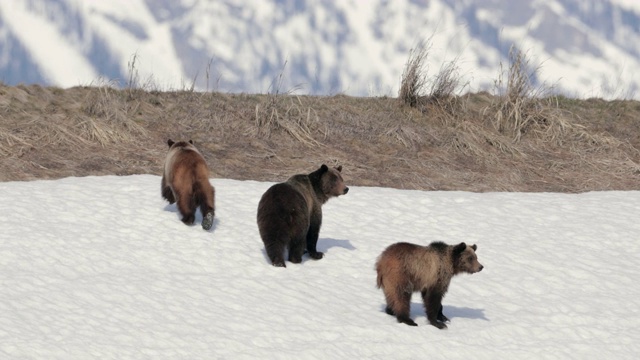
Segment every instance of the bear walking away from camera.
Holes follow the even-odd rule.
[[[288,248],[288,260],[294,263],[301,263],[305,247],[311,258],[318,260],[323,257],[323,253],[317,251],[316,247],[322,220],[322,205],[327,202],[329,198],[346,194],[349,189],[344,183],[341,173],[342,167],[330,168],[323,164],[320,168],[309,174],[294,175],[285,182],[273,185],[263,194],[258,205],[257,220],[260,234],[268,256],[274,266],[285,267],[284,252]]]
[[[203,217],[202,224],[203,229],[208,230],[212,227],[215,211],[214,203],[215,191],[209,180],[209,172],[205,159],[194,145],[192,140],[175,142],[170,139],[168,141],[169,149],[164,166],[164,171],[161,183],[161,194],[170,204],[177,203],[177,207],[182,216],[182,222],[188,225],[194,224],[196,210],[199,206]]]
[[[464,242],[457,245],[448,245],[442,242],[434,242],[427,246],[423,246],[407,243],[396,243],[385,249],[376,262],[377,280],[377,287],[383,290],[387,305],[385,310],[388,315],[396,316],[398,322],[413,326],[418,326],[410,317],[410,301],[413,291],[421,293],[428,321],[432,325],[445,330],[448,319],[442,312],[442,300],[448,289],[452,276],[462,273],[472,274],[480,271],[484,268],[478,261],[476,254],[477,245],[467,246]]]

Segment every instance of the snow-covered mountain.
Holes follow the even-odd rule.
[[[538,79],[571,96],[586,97],[594,96],[640,98],[640,4],[633,0],[541,0],[521,1],[499,0],[351,0],[339,1],[317,0],[109,0],[0,0],[0,80],[7,84],[36,83],[65,87],[94,84],[105,81],[125,86],[129,82],[162,90],[190,88],[194,81],[197,89],[231,92],[263,93],[275,91],[327,95],[342,93],[353,95],[396,95],[404,65],[411,49],[421,41],[429,42],[429,74],[435,75],[444,63],[456,59],[468,91],[491,89],[512,44],[527,52],[534,66],[541,65]]]

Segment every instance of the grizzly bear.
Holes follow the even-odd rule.
[[[316,246],[322,221],[322,205],[327,202],[329,198],[346,194],[349,189],[345,185],[341,174],[342,166],[330,169],[324,163],[320,168],[311,173],[294,175],[285,182],[273,185],[264,193],[259,202],[257,213],[257,221],[259,232],[265,247],[266,252],[273,265],[279,267],[286,267],[284,259],[284,251],[288,248],[288,260],[293,263],[301,263],[305,247],[311,258],[317,260],[323,258],[323,253],[316,250]]]
[[[170,147],[165,160],[163,176],[161,182],[161,194],[171,204],[177,202],[178,209],[182,216],[182,222],[188,225],[194,224],[196,208],[199,206],[203,217],[202,228],[208,230],[212,227],[215,211],[214,203],[215,193],[214,187],[209,183],[209,171],[205,159],[195,146],[192,140],[175,142],[169,138],[167,143]]]
[[[421,292],[427,318],[430,324],[440,329],[445,329],[448,319],[442,312],[442,300],[448,289],[452,276],[462,273],[472,274],[480,271],[484,268],[478,261],[476,254],[477,245],[468,246],[463,242],[457,245],[448,245],[442,242],[434,242],[427,246],[401,242],[391,245],[383,251],[376,262],[377,280],[377,287],[383,290],[387,305],[385,311],[388,315],[396,316],[398,322],[413,326],[418,326],[410,317],[410,300],[413,292]]]

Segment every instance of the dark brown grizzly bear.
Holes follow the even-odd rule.
[[[401,242],[392,245],[385,249],[379,257],[376,264],[377,278],[377,286],[383,290],[387,305],[385,310],[388,315],[396,316],[398,322],[413,326],[418,326],[410,317],[410,300],[413,292],[421,292],[425,310],[429,323],[440,329],[445,329],[448,319],[442,312],[442,300],[448,289],[452,276],[462,273],[475,273],[480,271],[484,268],[478,261],[476,254],[477,245],[468,246],[463,242],[457,245],[448,245],[442,242],[434,242],[427,246],[423,246]]]
[[[324,163],[320,168],[309,174],[300,174],[292,176],[285,182],[273,185],[264,193],[260,200],[257,213],[257,221],[261,237],[267,254],[274,266],[285,267],[284,252],[288,248],[288,259],[293,263],[301,263],[305,247],[311,258],[318,260],[323,257],[323,253],[317,251],[316,246],[322,221],[322,206],[330,198],[348,193],[349,188],[345,185],[341,174],[342,166],[330,169]]]
[[[182,216],[182,222],[188,225],[194,224],[196,208],[199,206],[203,217],[202,224],[203,229],[208,230],[212,227],[215,211],[214,201],[215,195],[214,187],[209,183],[209,171],[205,159],[195,146],[192,140],[175,142],[169,138],[167,143],[169,147],[164,166],[164,171],[161,183],[161,194],[171,204],[177,202],[177,206]]]

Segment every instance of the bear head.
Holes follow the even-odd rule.
[[[184,141],[178,141],[176,142],[171,139],[168,139],[167,143],[170,149],[176,147],[191,147],[195,144],[194,143],[192,140]]]
[[[346,194],[350,190],[345,184],[341,174],[342,166],[340,166],[333,168],[329,168],[327,165],[323,164],[320,168],[309,175],[311,181],[316,185],[313,186],[318,188],[327,199],[331,197],[334,197]]]
[[[453,247],[453,251],[452,251],[454,274],[463,273],[467,273],[472,274],[480,271],[483,269],[483,265],[479,263],[476,253],[477,248],[476,244],[469,246],[463,242]]]

